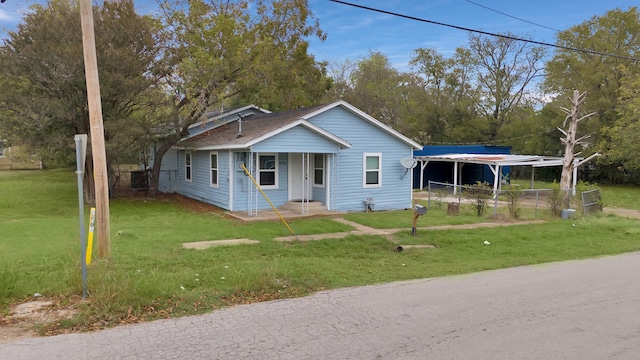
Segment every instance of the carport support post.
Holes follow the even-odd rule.
[[[454,187],[453,192],[454,196],[457,192],[458,180],[458,163],[456,160],[454,163]]]

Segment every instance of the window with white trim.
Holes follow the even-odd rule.
[[[190,182],[192,181],[192,153],[190,152],[185,152],[185,181]]]
[[[218,187],[219,172],[218,171],[218,152],[211,152],[210,155],[210,186],[213,187]]]
[[[324,172],[325,162],[325,154],[314,154],[313,160],[314,158],[313,172],[314,176],[313,185],[319,187],[324,187],[324,176],[325,170]]]
[[[378,187],[382,187],[382,168],[381,153],[363,153],[363,188]]]
[[[278,188],[278,167],[277,154],[260,154],[259,156],[258,181],[259,185],[264,188]]]

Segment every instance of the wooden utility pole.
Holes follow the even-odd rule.
[[[80,4],[84,58],[90,123],[90,129],[94,175],[95,179],[96,215],[96,231],[98,247],[98,258],[104,258],[110,256],[110,227],[109,212],[108,179],[106,161],[106,155],[103,123],[95,41],[94,25],[91,0],[80,0]]]
[[[571,109],[560,107],[560,110],[567,115],[563,123],[563,127],[566,127],[568,122],[568,129],[564,130],[560,128],[557,129],[565,135],[560,141],[565,145],[565,151],[563,161],[563,165],[560,184],[561,189],[564,190],[571,188],[572,184],[572,180],[574,165],[574,154],[576,145],[584,145],[583,140],[591,136],[589,134],[576,139],[577,129],[578,123],[591,117],[597,113],[593,112],[580,117],[580,109],[586,100],[587,92],[580,94],[578,90],[574,90],[573,97],[568,99],[572,105]]]

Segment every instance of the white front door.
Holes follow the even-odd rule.
[[[311,180],[309,174],[312,168],[311,164],[309,164],[309,154],[295,153],[289,153],[288,163],[289,193],[289,200],[296,201],[305,200],[309,200],[311,196]]]

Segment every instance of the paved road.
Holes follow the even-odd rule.
[[[640,359],[640,252],[619,256],[485,272],[468,275],[322,292],[308,297],[235,307],[205,315],[126,326],[99,332],[22,340],[0,346],[0,359],[353,359],[537,359]]]

